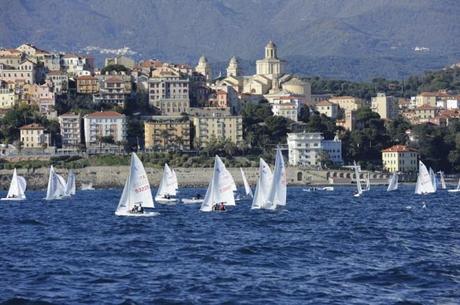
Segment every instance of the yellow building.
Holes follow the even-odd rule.
[[[0,109],[10,109],[14,106],[15,102],[15,96],[14,91],[8,89],[4,89],[0,88]]]
[[[235,116],[219,113],[214,113],[212,114],[203,114],[197,115],[192,118],[193,125],[195,132],[195,136],[194,143],[195,147],[206,147],[209,142],[213,139],[220,140],[227,139],[236,144],[243,142],[243,137],[242,116]]]
[[[436,103],[438,98],[439,93],[437,92],[423,92],[416,96],[416,107],[420,107],[424,105],[428,105],[432,107],[436,107]]]
[[[337,96],[329,99],[329,102],[333,103],[337,105],[342,109],[346,111],[355,111],[362,107],[364,104],[363,100],[359,98],[350,96]]]
[[[20,127],[20,137],[22,144],[23,149],[34,148],[44,148],[44,146],[47,146],[51,143],[49,142],[50,138],[48,134],[45,134],[43,126],[34,123]]]
[[[418,170],[418,153],[414,150],[406,146],[402,145],[395,145],[382,151],[382,157],[383,167],[385,171],[392,172],[414,172]]]
[[[190,150],[190,122],[187,117],[177,116],[155,116],[150,120],[144,123],[144,132],[145,148],[153,150],[175,151],[180,150],[178,151]]]

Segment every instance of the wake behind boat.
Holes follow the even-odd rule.
[[[25,178],[21,176],[18,176],[17,173],[16,169],[14,169],[12,178],[8,192],[6,197],[0,199],[2,200],[21,201],[26,199],[25,192],[27,185]]]
[[[159,215],[159,213],[146,211],[145,208],[154,208],[154,204],[149,181],[143,165],[142,163],[135,153],[132,153],[131,157],[130,172],[125,184],[115,215],[120,216],[133,216],[137,217],[142,216],[154,216]]]

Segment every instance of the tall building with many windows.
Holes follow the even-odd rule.
[[[398,115],[399,107],[399,103],[398,99],[392,96],[388,96],[384,93],[377,93],[377,97],[372,97],[371,104],[371,110],[379,114],[382,119],[387,119],[391,120],[396,118]]]
[[[192,117],[192,121],[195,135],[194,142],[194,147],[205,147],[213,140],[217,141],[226,139],[233,143],[238,144],[243,141],[243,135],[242,116],[233,116],[228,114],[213,112],[215,113],[205,113],[197,114]]]
[[[98,146],[110,139],[115,143],[118,142],[124,142],[127,138],[127,124],[125,115],[112,111],[101,112],[95,112],[84,116],[84,132],[86,147]]]
[[[180,116],[154,116],[144,123],[144,131],[145,149],[150,150],[179,151],[190,150],[190,121],[188,117]]]
[[[156,108],[164,115],[177,115],[188,112],[190,107],[189,90],[189,79],[182,76],[181,73],[174,70],[168,67],[161,67],[161,68],[152,72],[152,76],[149,80],[149,104]]]
[[[65,113],[58,117],[60,128],[61,141],[63,148],[71,148],[78,149],[82,141],[81,134],[82,129],[81,118],[80,114],[74,113]]]

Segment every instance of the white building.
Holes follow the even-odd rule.
[[[320,101],[322,102],[317,103],[315,107],[317,111],[321,114],[323,114],[328,117],[334,119],[336,119],[338,115],[338,108],[337,104],[332,103],[326,100]]]
[[[320,132],[303,132],[301,133],[288,133],[287,144],[288,142],[289,156],[289,164],[293,166],[308,166],[316,167],[321,165],[321,160],[323,157],[323,153],[327,154],[330,160],[335,164],[339,165],[343,164],[342,153],[342,143],[337,137],[333,140],[324,140],[324,138]]]
[[[460,98],[456,99],[448,99],[446,102],[447,109],[459,109],[460,107]]]
[[[270,104],[272,108],[272,111],[275,116],[281,116],[294,121],[298,121],[298,116],[300,105],[299,101],[297,99],[288,97],[281,97],[277,99],[273,99],[271,103]]]
[[[112,111],[106,111],[104,112],[95,112],[84,116],[84,131],[86,147],[97,146],[101,145],[102,138],[111,137],[115,143],[120,142],[126,141],[127,135],[127,124],[125,115]]]

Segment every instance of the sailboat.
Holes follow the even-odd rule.
[[[460,177],[458,183],[458,184],[456,188],[457,189],[453,189],[447,191],[449,192],[460,192]]]
[[[268,196],[266,203],[264,206],[268,209],[274,210],[279,206],[286,206],[287,188],[286,170],[281,150],[278,146],[276,152],[275,163],[275,167],[273,173],[273,177]]]
[[[115,215],[120,216],[154,216],[160,214],[156,212],[148,212],[144,211],[144,208],[154,208],[154,204],[149,181],[146,172],[142,163],[135,153],[132,153],[131,158],[130,171],[123,190]]]
[[[49,179],[47,189],[46,200],[57,200],[62,199],[65,197],[66,193],[66,182],[62,176],[58,175],[55,171],[54,167],[51,164],[49,175]]]
[[[447,188],[446,185],[445,181],[444,172],[440,171],[439,173],[440,175],[441,189],[445,189]]]
[[[173,172],[168,165],[165,163],[164,169],[161,181],[155,197],[155,201],[159,203],[166,204],[171,204],[176,203],[177,199],[173,197],[176,196],[177,186],[177,181]]]
[[[435,173],[431,167],[430,166],[429,173],[432,181],[433,189],[434,187],[434,192],[438,191],[437,190],[437,178]]]
[[[68,179],[66,183],[65,191],[65,195],[67,196],[71,196],[76,194],[76,180],[75,175],[72,169],[69,171],[68,178]]]
[[[356,179],[357,191],[358,192],[353,195],[356,197],[360,197],[362,195],[363,191],[361,184],[360,173],[360,169],[358,165],[354,161],[354,168]]]
[[[230,173],[226,168],[225,165],[220,158],[216,155],[214,164],[213,173],[212,177],[210,182],[203,202],[201,206],[200,210],[204,212],[209,212],[217,209],[218,205],[233,206],[235,205],[234,192],[234,182],[233,178]]]
[[[14,169],[13,174],[8,192],[6,197],[5,198],[1,198],[1,200],[6,200],[19,201],[24,200],[26,199],[25,192],[27,185],[25,178],[21,176],[18,176],[17,173],[16,169]]]
[[[364,190],[362,191],[369,191],[370,189],[370,174],[368,171],[366,178],[366,185]]]
[[[398,175],[395,171],[390,178],[389,180],[389,184],[387,190],[388,191],[394,191],[398,189]]]
[[[82,183],[81,188],[82,191],[90,191],[95,190],[92,183]]]
[[[247,180],[244,172],[242,168],[240,168],[241,173],[244,186],[245,190],[246,196],[249,197],[253,198],[253,194],[250,186]]]
[[[422,161],[419,161],[419,173],[417,179],[416,187],[415,190],[415,194],[424,194],[433,193],[436,191],[433,184],[433,179],[425,165],[424,165]]]
[[[254,195],[252,204],[251,209],[255,209],[268,208],[267,204],[268,196],[272,184],[273,176],[272,172],[270,168],[266,162],[260,157],[259,171],[259,175]]]

